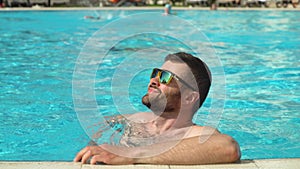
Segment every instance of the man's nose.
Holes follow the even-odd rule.
[[[159,81],[159,77],[157,76],[155,77],[150,79],[150,86],[154,86],[159,87],[160,85]]]

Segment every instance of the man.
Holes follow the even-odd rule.
[[[139,113],[125,117],[129,122],[120,141],[120,145],[110,145],[106,144],[95,146],[89,146],[81,150],[76,156],[74,161],[77,162],[96,164],[97,162],[109,164],[133,164],[137,163],[152,164],[196,164],[225,163],[234,162],[240,159],[240,151],[238,143],[231,137],[220,133],[213,128],[195,125],[192,121],[193,116],[204,102],[209,90],[211,83],[211,74],[206,64],[199,59],[189,54],[180,51],[179,53],[171,54],[165,58],[165,62],[160,69],[156,68],[152,72],[147,94],[142,99],[143,104],[151,109],[153,113]],[[201,143],[200,138],[206,138]]]

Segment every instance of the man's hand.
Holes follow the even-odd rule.
[[[134,163],[134,159],[132,158],[123,157],[112,153],[106,150],[104,150],[111,146],[109,145],[103,144],[105,145],[93,146],[88,146],[83,149],[78,153],[74,159],[74,162],[80,162],[80,160],[82,164],[88,164],[86,163],[95,164],[98,162],[101,162],[107,164],[132,164]]]

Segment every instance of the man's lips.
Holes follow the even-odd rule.
[[[155,93],[153,92],[157,93],[160,93],[159,89],[158,89],[154,87],[149,87],[148,90],[149,95],[151,93]]]

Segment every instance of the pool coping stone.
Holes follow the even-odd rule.
[[[209,169],[298,169],[300,165],[300,158],[288,158],[284,159],[268,159],[246,160],[242,160],[238,163],[222,164],[197,165],[139,165],[94,165],[84,164],[72,162],[34,162],[4,161],[0,161],[0,169],[20,169],[18,168],[27,169],[54,169],[52,168],[59,169],[151,169]]]

